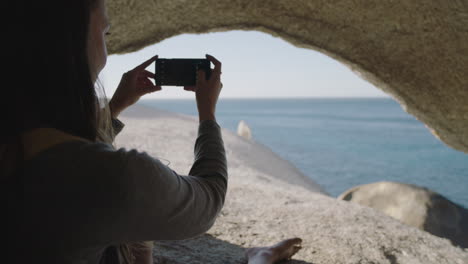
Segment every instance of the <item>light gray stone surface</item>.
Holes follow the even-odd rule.
[[[170,37],[184,33],[201,33],[239,29],[263,31],[282,38],[297,46],[318,50],[345,64],[365,79],[392,96],[408,112],[427,125],[434,134],[447,144],[457,149],[468,153],[468,0],[434,1],[416,0],[412,1],[400,0],[227,0],[107,0],[113,33],[109,38],[108,45],[110,53],[123,53],[132,52]]]
[[[376,209],[399,220],[404,223],[413,226],[437,236],[448,238],[456,245],[466,248],[468,248],[468,210],[454,203],[442,196],[428,189],[413,185],[394,182],[378,182],[369,184],[357,186],[350,189],[341,194],[337,199],[349,201]]]
[[[468,251],[451,245],[450,241],[409,226],[371,208],[329,197],[314,189],[315,184],[305,185],[305,181],[289,163],[278,158],[274,153],[251,141],[246,140],[229,131],[222,129],[227,153],[229,172],[229,181],[226,203],[217,221],[207,234],[198,238],[175,242],[157,242],[154,251],[156,263],[245,263],[243,252],[246,247],[271,245],[282,239],[299,236],[303,239],[303,248],[289,263],[337,264],[342,263],[384,263],[459,264],[468,264]],[[198,121],[194,118],[146,109],[139,118],[137,108],[133,107],[122,114],[121,120],[127,125],[115,141],[118,147],[134,148],[159,158],[177,172],[184,173],[188,172],[193,160],[193,146],[196,136]],[[268,163],[275,167],[271,175],[269,172]],[[251,162],[246,163],[246,156],[250,153],[256,154],[248,156]],[[294,178],[297,182],[295,184],[287,183]]]

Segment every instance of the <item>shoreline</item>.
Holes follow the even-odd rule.
[[[309,190],[310,191],[330,196],[324,189],[324,188],[315,182],[303,173],[289,161],[281,157],[268,147],[258,142],[245,139],[239,136],[233,131],[222,127],[223,139],[225,142],[226,153],[236,153],[236,159],[255,170],[260,171],[277,179]],[[140,104],[135,104],[124,111],[119,118],[123,121],[129,119],[166,119],[179,120],[183,122],[198,123],[198,118],[191,116],[172,112]],[[194,135],[193,141],[196,139],[196,135]],[[140,151],[146,151],[142,149],[137,149]],[[235,143],[232,142],[234,139]]]
[[[461,187],[454,182],[465,182],[462,176],[467,169],[466,156],[444,145],[432,135],[422,123],[403,111],[399,105],[391,100],[379,99],[331,99],[327,100],[318,99],[292,100],[225,100],[219,104],[217,117],[220,125],[236,134],[240,119],[244,120],[251,128],[253,140],[265,146],[295,166],[304,174],[332,196],[337,197],[354,186],[378,182],[383,180],[413,184],[430,189],[467,208],[468,200]],[[195,100],[167,100],[145,99],[142,104],[146,106],[191,116],[197,116]]]

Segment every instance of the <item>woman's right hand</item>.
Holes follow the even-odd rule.
[[[184,87],[185,90],[194,91],[196,95],[197,106],[199,114],[199,118],[200,122],[206,120],[212,120],[216,121],[215,114],[216,106],[222,85],[220,78],[221,72],[221,63],[217,59],[210,55],[206,55],[206,58],[212,62],[215,66],[211,73],[210,79],[206,81],[205,72],[202,70],[198,70],[197,75],[197,81],[196,86],[188,86]]]

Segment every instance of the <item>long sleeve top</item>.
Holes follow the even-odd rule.
[[[190,238],[203,234],[212,226],[224,203],[227,187],[227,162],[219,125],[214,121],[208,120],[200,123],[194,149],[195,159],[188,175],[180,175],[145,152],[123,148],[115,149],[106,143],[94,143],[79,141],[69,141],[52,146],[26,162],[24,168],[23,198],[20,238],[25,245],[23,258],[41,263],[98,263],[104,249],[111,244],[134,241],[163,240],[177,240]]]

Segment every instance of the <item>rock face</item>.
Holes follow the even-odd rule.
[[[229,168],[229,187],[225,205],[215,224],[205,236],[178,242],[157,241],[154,253],[157,263],[240,263],[246,263],[243,253],[246,247],[271,245],[282,239],[298,236],[303,239],[303,248],[289,263],[309,263],[320,264],[339,263],[426,264],[468,264],[468,251],[454,246],[446,239],[440,238],[404,224],[374,209],[356,204],[337,200],[322,194],[309,187],[296,171],[290,168],[286,161],[279,159],[275,154],[252,141],[248,141],[227,130],[222,130]],[[120,118],[127,125],[116,140],[117,147],[136,148],[160,159],[176,171],[181,173],[188,172],[193,160],[193,150],[197,129],[197,119],[147,111],[141,116],[130,110],[123,113]],[[289,180],[297,182],[292,185]]]
[[[407,224],[413,226],[437,236],[450,239],[455,245],[468,248],[468,210],[452,202],[440,195],[427,189],[413,185],[391,182],[379,182],[355,187],[341,194],[337,199],[349,201],[374,208]]]
[[[252,138],[252,133],[250,128],[246,123],[244,120],[241,120],[238,125],[237,132],[238,135],[246,139],[251,140]]]
[[[468,0],[440,1],[408,1],[404,0],[386,1],[359,0],[353,1],[329,0],[292,0],[284,1],[262,0],[200,0],[196,1],[174,0],[108,0],[109,15],[114,29],[108,43],[110,53],[123,53],[135,51],[181,33],[201,33],[239,29],[263,31],[282,38],[297,46],[317,50],[343,63],[398,101],[407,112],[426,124],[435,136],[454,148],[468,153],[468,21]],[[233,158],[230,172],[232,178],[226,206],[219,220],[207,236],[184,242],[159,244],[155,252],[162,259],[166,259],[170,263],[220,263],[242,263],[242,247],[268,245],[286,237],[299,236],[304,238],[304,248],[297,255],[300,263],[468,263],[467,252],[450,246],[448,241],[403,225],[371,209],[354,204],[346,204],[277,180],[270,175]],[[138,131],[127,130],[125,136],[140,147],[148,143],[142,141]],[[171,159],[174,167],[187,168],[188,163],[175,156]],[[162,157],[168,157],[170,153],[158,152]],[[230,157],[236,157],[236,152],[231,150]],[[137,121],[125,120],[137,126]],[[166,123],[160,122],[158,127],[164,127]]]
[[[468,0],[440,1],[434,0],[428,1],[386,0],[382,1],[364,0],[345,1],[339,0],[235,0],[196,0],[192,1],[178,0],[107,0],[113,33],[108,40],[109,53],[125,53],[134,51],[182,33],[201,33],[239,29],[263,31],[282,38],[297,46],[317,50],[345,64],[365,79],[392,96],[400,103],[405,110],[427,125],[434,134],[447,144],[468,153]]]

